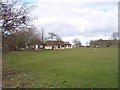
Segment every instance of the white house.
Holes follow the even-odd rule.
[[[47,41],[45,47],[45,49],[64,49],[64,43],[61,39],[60,41]]]

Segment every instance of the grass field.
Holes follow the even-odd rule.
[[[3,54],[3,87],[24,87],[43,88],[70,88],[114,88],[118,87],[118,49],[116,48],[99,48],[95,49],[91,48],[77,48],[73,49],[55,50],[33,51],[29,51],[31,52],[25,51],[21,52],[21,56],[19,52],[11,52]]]

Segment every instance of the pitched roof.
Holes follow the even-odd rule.
[[[72,45],[68,42],[64,42],[65,45]]]
[[[49,45],[64,45],[64,42],[62,41],[47,41],[46,44]]]

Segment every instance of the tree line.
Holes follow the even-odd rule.
[[[113,32],[111,36],[111,39],[109,40],[105,40],[101,39],[97,40],[91,40],[89,44],[89,46],[93,47],[97,47],[95,46],[100,47],[112,47],[110,46],[115,47],[119,47],[120,45],[120,43],[119,34],[120,36],[119,32]]]
[[[41,41],[43,33],[42,32],[38,32],[36,27],[33,27],[35,26],[31,24],[32,19],[29,15],[31,11],[32,10],[34,5],[29,5],[26,3],[21,2],[17,0],[10,0],[3,2],[1,0],[0,5],[0,10],[1,8],[0,17],[0,30],[2,41],[2,47],[3,51],[8,50],[18,50],[22,48],[26,47],[26,45],[37,43],[39,43]]]

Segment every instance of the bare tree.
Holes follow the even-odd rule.
[[[13,0],[9,0],[5,2],[1,2],[0,4],[2,13],[1,11],[0,15],[0,19],[2,26],[2,35],[4,35],[4,36],[9,33],[11,34],[16,33],[19,29],[19,27],[22,27],[28,25],[29,20],[30,20],[28,15],[30,11],[30,8],[32,7],[28,7],[25,3],[21,5],[18,1],[13,1],[15,0],[11,1]]]
[[[51,32],[47,33],[49,34],[49,39],[51,39],[53,41],[54,40],[58,41],[62,39],[56,34]]]
[[[39,32],[41,37],[41,41],[44,42],[45,42],[45,32],[43,31],[45,31],[43,27],[44,26],[41,26],[37,29],[41,32]]]
[[[11,45],[14,45],[12,46],[15,50],[15,45],[16,47],[15,43],[16,43],[15,41],[17,36],[15,35],[19,35],[17,33],[22,30],[23,30],[23,28],[29,25],[29,21],[30,21],[29,15],[28,15],[31,9],[31,7],[24,3],[22,5],[21,2],[13,0],[8,0],[7,2],[7,0],[4,2],[0,2],[0,25],[1,25],[0,28],[2,30],[0,30],[2,34],[2,47],[7,46],[7,47],[10,46],[9,44],[12,43]]]
[[[27,37],[26,41],[27,39],[26,43],[27,45],[34,44],[34,45],[37,44],[42,41],[41,34],[41,32],[37,31],[37,28],[33,26],[32,26],[28,28],[26,32],[26,39]]]
[[[52,32],[47,33],[49,34],[48,40],[49,39],[51,39],[53,41],[60,41],[61,39],[58,35]],[[54,49],[54,45],[52,45],[52,51]]]
[[[113,40],[117,40],[118,39],[119,33],[117,32],[113,32],[112,34],[112,38]]]
[[[34,45],[37,43],[38,44],[41,40],[40,35],[39,37],[39,32],[37,32],[36,28],[34,28],[33,26],[31,27],[26,28],[28,27],[24,28],[21,29],[23,30],[21,30],[16,33],[13,33],[15,34],[8,36],[10,37],[4,38],[7,40],[3,40],[8,44],[6,44],[9,50],[21,50],[27,46]]]
[[[74,40],[73,38],[73,42],[75,46],[76,47],[82,46],[81,45],[81,43],[79,39],[75,38]]]

